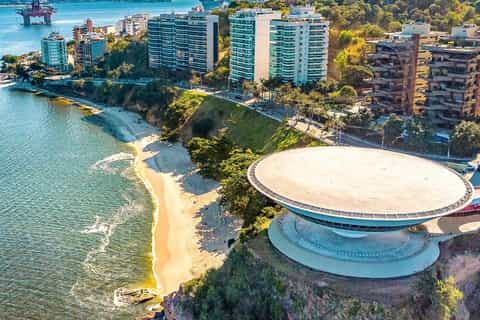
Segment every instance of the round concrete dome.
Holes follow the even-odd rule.
[[[347,224],[365,228],[371,227],[398,228],[404,227],[458,211],[468,205],[473,196],[473,188],[470,183],[457,173],[435,162],[412,156],[383,150],[352,147],[315,147],[289,150],[269,155],[253,163],[247,172],[249,180],[255,188],[273,200],[294,212],[310,219],[336,224],[341,228]]]

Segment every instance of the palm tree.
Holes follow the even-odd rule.
[[[274,78],[270,79],[262,80],[262,89],[267,91],[268,93],[268,101],[271,103],[274,90],[281,85],[281,81],[280,80],[276,78]]]
[[[241,86],[242,86],[242,90],[244,93],[248,93],[254,95],[252,96],[258,97],[259,91],[258,86],[257,88],[257,83],[253,81],[245,80],[246,81],[242,81]]]
[[[345,124],[343,120],[337,115],[333,115],[325,122],[324,129],[327,131],[334,131],[335,137],[336,135],[336,141],[338,145],[341,141],[341,130],[345,128]]]

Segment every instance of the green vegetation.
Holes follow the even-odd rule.
[[[455,315],[459,301],[463,299],[463,294],[455,285],[455,280],[452,276],[444,280],[435,278],[431,271],[425,271],[419,277],[415,285],[416,290],[419,292],[420,296],[417,307],[421,311],[420,318],[427,318],[433,315],[435,319],[444,320],[450,320]]]
[[[456,126],[452,134],[451,139],[451,150],[453,154],[461,156],[470,156],[476,153],[480,150],[480,125],[474,122],[463,121]]]
[[[42,81],[38,81],[45,76],[45,72],[52,72],[52,70],[43,70],[44,68],[41,62],[35,52],[30,53],[17,56],[8,54],[4,55],[1,59],[2,63],[1,72],[3,73],[7,73],[11,76],[16,76],[18,80],[22,81],[27,80],[27,81],[33,79],[35,84],[41,84]]]
[[[463,299],[463,294],[455,286],[455,278],[450,277],[443,281],[439,280],[436,281],[434,290],[433,299],[433,304],[437,315],[439,320],[450,320],[452,316],[456,313],[458,302]]]
[[[385,320],[402,319],[419,319],[411,315],[406,307],[395,308],[375,302],[366,302],[360,299],[338,294],[333,288],[322,286],[323,281],[317,272],[301,270],[272,250],[264,231],[255,240],[237,247],[232,251],[221,268],[211,270],[199,278],[190,281],[181,286],[179,303],[183,309],[191,312],[193,319],[334,319],[344,320],[357,319]],[[266,252],[259,252],[260,242]]]
[[[224,160],[228,158],[233,147],[232,143],[226,136],[224,132],[222,132],[217,136],[213,137],[212,139],[208,139],[197,137],[192,138],[187,144],[187,145],[192,161],[198,164],[199,172],[206,177],[219,180],[220,176],[220,166]]]
[[[262,154],[278,151],[293,147],[323,145],[305,134],[290,128],[285,124],[259,115],[254,111],[233,103],[210,96],[198,93],[189,93],[187,101],[196,101],[194,111],[190,110],[191,117],[182,128],[180,133],[191,155],[192,159],[198,166],[202,174],[208,177],[220,180],[221,186],[222,205],[230,212],[242,218],[244,222],[241,238],[245,240],[250,236],[254,236],[267,225],[279,209],[274,207],[273,203],[254,189],[247,180],[246,173],[248,166]]]
[[[285,286],[273,270],[265,265],[261,265],[254,261],[245,248],[231,252],[227,261],[221,269],[209,271],[201,277],[190,281],[183,285],[183,291],[193,299],[185,307],[191,311],[195,319],[246,319],[288,319],[285,307],[281,301],[285,293]],[[248,292],[248,298],[244,295]]]
[[[136,78],[148,76],[153,76],[152,72],[148,67],[147,39],[143,36],[141,37],[128,37],[117,40],[109,39],[107,48],[107,52],[95,68],[82,71],[77,69],[76,72],[83,76],[87,76],[106,77],[114,79],[123,78]]]
[[[19,59],[19,57],[14,55],[7,54],[2,57],[2,61],[7,64],[14,64],[18,63]]]
[[[389,145],[393,145],[398,142],[402,135],[404,128],[404,122],[399,116],[395,114],[391,114],[387,121],[385,123],[383,127],[384,144]]]
[[[431,123],[426,118],[422,117],[414,117],[407,120],[405,124],[405,129],[408,134],[408,137],[406,143],[413,149],[424,152],[428,150],[430,141],[432,141],[434,131]]]

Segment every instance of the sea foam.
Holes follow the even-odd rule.
[[[119,161],[123,161],[127,160],[131,161],[135,158],[132,154],[125,152],[121,152],[107,157],[94,163],[90,168],[90,170],[95,171],[99,171],[97,170],[103,171],[110,174],[117,174],[119,170],[119,169],[112,166],[113,163]]]

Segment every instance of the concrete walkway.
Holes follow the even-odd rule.
[[[473,214],[475,215],[461,216],[448,216],[435,219],[429,221],[423,224],[426,228],[429,233],[433,236],[438,236],[450,234],[454,235],[458,235],[468,233],[477,232],[480,228],[480,214]]]

